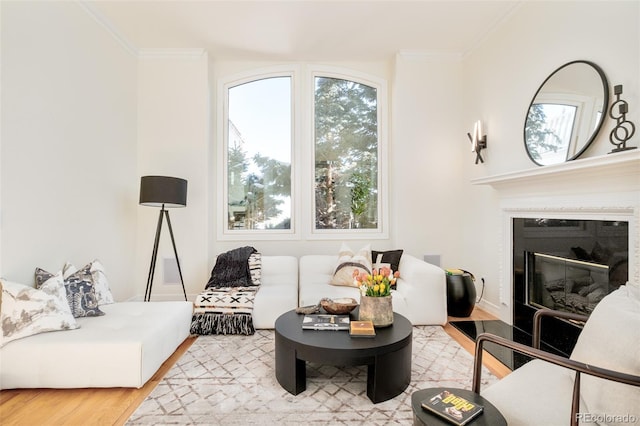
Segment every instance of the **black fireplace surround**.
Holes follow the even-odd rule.
[[[589,315],[600,300],[628,280],[628,221],[574,220],[547,218],[514,218],[512,222],[513,232],[513,324],[516,329],[530,336],[533,328],[533,316],[536,310],[544,307]],[[543,318],[541,339],[544,346],[559,354],[568,356],[574,348],[581,326],[565,320]]]

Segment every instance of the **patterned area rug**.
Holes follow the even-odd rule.
[[[438,326],[419,326],[413,330],[412,380],[407,389],[396,398],[374,405],[366,395],[366,366],[354,367],[338,367],[307,363],[307,389],[297,396],[291,395],[280,386],[275,377],[274,368],[274,330],[257,330],[253,336],[200,336],[129,419],[127,425],[167,425],[171,424],[216,425],[297,425],[304,424],[325,425],[367,425],[412,424],[411,394],[417,390],[429,387],[448,386],[471,389],[473,357]],[[482,374],[484,386],[497,380],[486,368]]]

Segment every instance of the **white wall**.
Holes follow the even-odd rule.
[[[137,60],[100,26],[76,2],[2,2],[2,123],[1,144],[2,220],[1,225],[2,277],[32,285],[34,268],[38,266],[53,272],[60,270],[66,260],[80,267],[97,257],[104,263],[113,286],[114,297],[121,299],[131,296],[135,268],[136,196],[136,104]]]
[[[505,307],[500,304],[498,291],[500,255],[498,251],[501,230],[499,196],[491,187],[470,186],[469,179],[514,171],[538,168],[529,159],[524,149],[523,136],[524,121],[531,98],[547,76],[561,65],[577,59],[589,60],[599,65],[604,71],[610,83],[610,91],[617,84],[624,84],[623,98],[629,102],[630,110],[628,118],[638,126],[640,122],[640,3],[636,1],[569,2],[526,2],[514,11],[513,16],[494,32],[475,50],[464,58],[464,107],[462,113],[466,131],[470,131],[475,120],[483,119],[488,137],[488,149],[483,151],[486,161],[484,165],[472,166],[469,159],[462,193],[477,214],[477,221],[464,220],[465,233],[474,243],[461,246],[461,255],[475,274],[487,278],[486,300],[494,307],[502,310],[503,318],[508,318]],[[613,148],[608,137],[614,121],[608,117],[600,134],[583,156],[590,157],[605,155]],[[636,135],[628,145],[639,146],[640,134]],[[637,175],[628,178],[638,179]]]
[[[460,56],[400,54],[396,57],[393,84],[392,142],[390,147],[392,183],[390,193],[395,210],[394,221],[394,238],[396,245],[420,257],[425,254],[441,254],[441,267],[466,268],[465,260],[459,256],[459,246],[465,242],[459,223],[469,217],[470,207],[459,193],[464,168],[470,167],[470,143],[465,143],[466,137],[461,131],[461,117],[463,95],[460,84],[462,65]]]
[[[335,253],[340,241],[221,242],[215,238],[216,208],[215,147],[219,142],[215,128],[216,78],[256,64],[221,63],[196,51],[143,51],[136,59],[75,3],[59,2],[20,3],[2,1],[2,100],[1,183],[2,228],[0,237],[2,276],[31,282],[35,265],[57,271],[67,259],[81,265],[98,256],[106,265],[118,299],[144,294],[158,210],[137,205],[140,175],[164,173],[189,180],[188,207],[170,210],[188,293],[197,293],[204,285],[217,253],[244,243],[253,244],[266,254]],[[575,59],[589,59],[601,65],[612,84],[624,84],[624,97],[630,104],[629,118],[640,125],[639,2],[524,2],[503,25],[491,32],[476,50],[463,57],[399,54],[392,63],[326,64],[347,65],[390,81],[390,239],[371,241],[376,248],[404,248],[413,255],[442,254],[443,267],[462,267],[487,280],[485,300],[490,308],[500,309],[498,290],[500,225],[498,196],[492,188],[469,185],[472,178],[535,167],[523,150],[522,129],[530,99],[547,75],[562,64]],[[477,119],[483,119],[488,136],[485,164],[475,165],[466,134]],[[164,286],[160,263],[154,285],[154,298],[179,298],[183,290],[178,286]],[[609,123],[586,156],[596,156],[609,151]],[[173,257],[165,226],[159,259]],[[353,248],[366,241],[352,241]]]
[[[539,167],[528,159],[524,149],[523,136],[524,121],[531,99],[546,77],[561,65],[579,59],[592,61],[600,66],[608,77],[612,99],[614,85],[624,84],[623,98],[629,102],[630,108],[628,119],[636,123],[640,122],[640,61],[639,57],[640,33],[640,1],[609,1],[581,2],[567,1],[563,2],[526,2],[516,9],[512,17],[486,39],[482,45],[466,57],[463,78],[465,94],[465,119],[471,123],[473,119],[484,118],[489,138],[488,160],[485,167],[475,168],[474,176],[482,176]],[[590,148],[584,153],[584,157],[604,155],[612,149],[608,136],[615,122],[607,117],[602,130]]]
[[[137,183],[143,175],[163,175],[184,178],[188,183],[187,207],[169,210],[187,294],[198,294],[203,288],[208,277],[209,267],[208,239],[209,235],[209,212],[208,200],[214,193],[209,186],[209,170],[212,147],[209,138],[209,95],[207,55],[201,51],[149,51],[141,51],[138,78],[138,170]],[[137,234],[138,246],[136,261],[136,295],[144,294],[149,268],[159,209],[137,206],[138,222]],[[154,299],[175,299],[182,295],[182,287],[178,285],[165,285],[163,258],[175,259],[168,227],[165,221],[161,233],[161,241],[152,294]]]

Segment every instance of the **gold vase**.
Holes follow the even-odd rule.
[[[374,327],[382,328],[392,325],[394,316],[393,314],[392,299],[391,295],[382,297],[374,297],[361,295],[359,310],[359,320],[372,320]]]

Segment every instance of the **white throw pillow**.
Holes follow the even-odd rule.
[[[353,272],[356,270],[370,274],[372,273],[371,254],[371,250],[370,245],[367,245],[362,248],[356,253],[353,252],[346,243],[342,243],[339,254],[339,258],[331,283],[332,285],[358,287],[358,286],[354,281]]]
[[[90,270],[94,281],[96,294],[98,301],[99,305],[111,304],[115,302],[112,294],[110,288],[109,284],[104,267],[99,260],[95,259],[91,264]]]
[[[2,289],[1,310],[0,318],[2,326],[2,333],[0,343],[1,347],[14,340],[45,332],[75,329],[79,327],[69,308],[67,301],[41,290],[21,284],[15,283],[5,280],[0,280],[0,285]]]
[[[38,289],[58,298],[58,299],[69,307],[69,313],[71,313],[71,310],[67,301],[67,296],[66,289],[61,270],[54,275],[47,278],[46,275],[46,271],[41,271],[45,274],[38,274],[36,271],[36,285]],[[44,282],[41,282],[41,279],[44,279]]]

